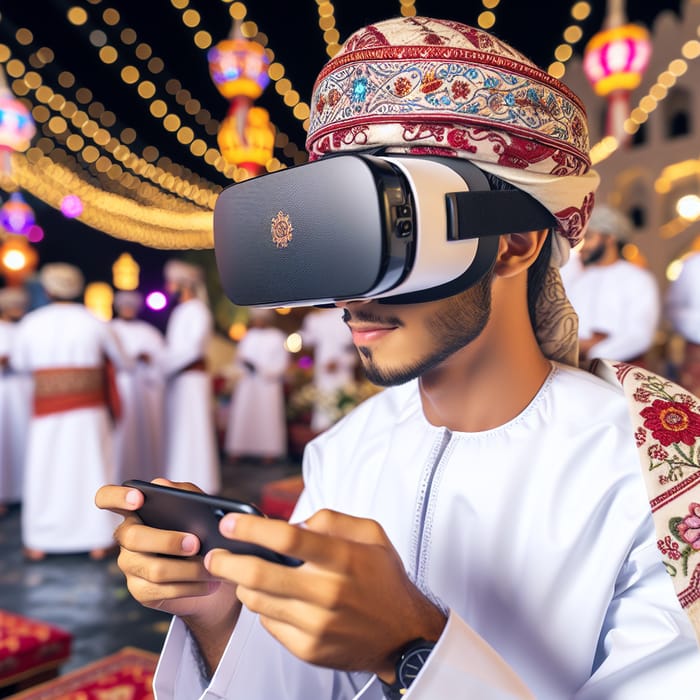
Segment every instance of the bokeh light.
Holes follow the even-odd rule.
[[[147,307],[155,311],[160,311],[164,309],[167,305],[167,297],[163,292],[155,291],[148,294],[145,301]]]

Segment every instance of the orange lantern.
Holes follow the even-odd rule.
[[[222,154],[226,161],[246,169],[252,175],[257,175],[271,158],[273,153],[275,138],[275,129],[271,123],[267,110],[261,107],[252,107],[241,114],[233,104],[220,128],[217,139]],[[242,129],[238,122],[242,116],[245,120]]]
[[[21,285],[29,275],[35,271],[38,261],[38,255],[35,249],[23,235],[8,235],[0,247],[0,273],[4,276],[8,286]]]

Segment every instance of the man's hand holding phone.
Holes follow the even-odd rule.
[[[208,625],[218,620],[227,619],[230,633],[241,607],[235,596],[235,586],[211,575],[204,567],[201,556],[194,556],[200,551],[200,541],[192,533],[172,531],[146,526],[136,513],[144,504],[144,494],[135,487],[108,485],[99,489],[95,500],[98,507],[120,514],[124,519],[114,533],[120,548],[118,563],[126,578],[128,588],[132,596],[143,605],[191,620],[196,624]],[[155,483],[165,486],[175,487],[194,493],[202,493],[191,484],[175,483],[159,478]]]

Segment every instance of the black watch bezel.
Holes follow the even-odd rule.
[[[436,643],[425,639],[420,638],[411,641],[402,649],[395,666],[396,681],[392,684],[382,683],[385,696],[390,700],[400,700],[404,695],[426,662]]]

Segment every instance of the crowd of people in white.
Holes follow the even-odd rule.
[[[292,356],[285,346],[286,334],[274,326],[274,310],[250,310],[249,328],[235,350],[226,373],[234,391],[220,427],[207,351],[215,333],[202,267],[173,258],[164,265],[165,286],[172,305],[164,332],[139,316],[145,300],[138,291],[116,291],[114,298],[115,317],[109,323],[97,318],[83,303],[84,279],[82,272],[69,263],[48,263],[40,270],[39,280],[48,301],[32,309],[26,287],[0,288],[0,514],[13,503],[22,503],[22,535],[25,557],[36,561],[51,553],[88,552],[95,559],[105,558],[113,544],[114,516],[94,507],[94,494],[101,485],[135,478],[149,480],[158,476],[196,483],[211,494],[221,491],[221,459],[255,458],[267,463],[287,456],[286,412],[283,382]],[[349,333],[337,309],[310,313],[301,333],[316,356],[315,379],[325,389],[346,381],[357,362]],[[314,418],[317,431],[330,424],[319,414]]]

